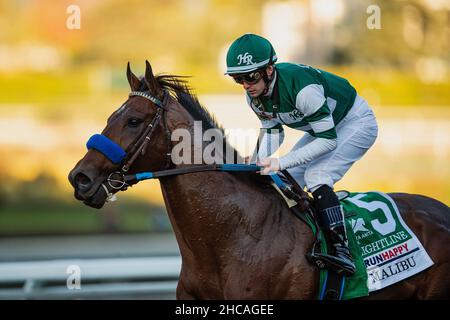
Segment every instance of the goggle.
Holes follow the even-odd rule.
[[[232,75],[233,78],[235,82],[239,84],[243,84],[245,82],[251,85],[257,83],[263,76],[262,71],[260,70],[256,70],[256,71],[249,73],[244,74]]]

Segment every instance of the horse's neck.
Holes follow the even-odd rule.
[[[312,234],[306,225],[290,214],[286,205],[275,191],[259,184],[257,180],[245,175],[237,175],[224,172],[202,172],[164,178],[160,180],[166,206],[177,240],[183,260],[182,275],[184,285],[189,282],[192,291],[205,286],[206,290],[216,290],[214,297],[223,298],[224,294],[219,288],[230,279],[228,274],[243,271],[242,276],[235,276],[238,282],[241,278],[246,283],[252,282],[253,274],[265,270],[260,276],[261,281],[270,285],[272,276],[282,271],[291,274],[283,284],[288,298],[309,297],[314,290],[311,268],[305,259],[305,253],[312,240]],[[264,289],[260,289],[266,292],[248,296],[268,297],[277,296],[268,294]],[[210,294],[198,294],[199,297],[211,297]],[[240,296],[239,292],[229,296]],[[269,259],[277,262],[268,264]],[[298,290],[303,293],[298,295]]]
[[[239,194],[239,187],[224,177],[230,174],[217,172],[202,172],[200,173],[188,174],[161,180],[161,185],[165,202],[170,219],[177,237],[178,242],[193,250],[196,244],[202,246],[202,242],[209,243],[219,241],[223,246],[232,237],[236,237],[236,231],[239,224],[255,224],[250,213],[245,211],[251,208],[249,201],[245,199],[245,195]]]
[[[296,238],[295,233],[306,234],[307,226],[301,223],[292,223],[293,217],[277,194],[263,189],[251,183],[241,181],[238,177],[228,173],[218,172],[203,172],[173,177],[161,180],[161,185],[167,210],[182,253],[185,254],[205,256],[207,250],[210,255],[217,256],[225,254],[238,244],[242,246],[241,251],[245,254],[245,250],[254,250],[252,246],[267,241],[269,247],[272,240],[281,234],[287,237]],[[243,246],[244,242],[248,246]]]
[[[249,180],[241,180],[232,174],[220,172],[202,172],[161,179],[161,185],[166,206],[181,251],[203,254],[206,245],[216,253],[222,249],[227,250],[230,246],[235,245],[237,239],[248,238],[259,242],[264,231],[266,237],[270,237],[271,229],[280,231],[292,227],[292,223],[286,223],[287,208],[275,192],[262,191],[262,187]],[[172,130],[182,127],[194,133],[195,123],[191,115],[179,105],[175,104],[171,109],[170,125]],[[190,150],[194,154],[195,146],[195,137],[191,141],[193,145]],[[206,141],[202,141],[202,152],[207,145]],[[195,159],[192,153],[190,158]],[[288,233],[293,230],[284,230]]]

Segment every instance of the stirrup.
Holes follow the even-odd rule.
[[[309,258],[311,262],[317,265],[319,269],[327,269],[335,271],[339,275],[347,276],[351,276],[355,273],[356,269],[355,264],[349,265],[351,264],[343,264],[344,262],[336,257],[328,254],[318,253],[313,252],[308,254],[308,258]]]
[[[324,260],[323,262],[322,256],[321,258],[318,253],[312,252],[310,252],[306,254],[307,259],[313,264],[314,264],[320,269],[326,269],[327,267],[327,265]]]

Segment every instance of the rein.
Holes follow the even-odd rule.
[[[153,172],[144,172],[138,173],[131,175],[123,175],[123,183],[126,184],[137,182],[144,180],[153,179],[158,179],[163,177],[179,175],[191,173],[210,171],[237,172],[255,172],[261,170],[261,167],[256,165],[236,164],[214,164],[210,165],[200,165],[188,167],[174,169],[164,170]]]
[[[213,164],[209,165],[199,165],[181,168],[164,170],[153,172],[142,172],[130,175],[126,175],[122,172],[118,171],[114,172],[109,175],[107,180],[110,187],[116,190],[125,190],[131,185],[144,180],[155,179],[171,176],[210,171],[233,172],[255,172],[260,171],[262,167],[254,164]],[[278,188],[285,189],[286,185],[276,173],[268,174]],[[108,191],[108,201],[112,196],[115,196]]]

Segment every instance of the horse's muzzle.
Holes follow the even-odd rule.
[[[90,177],[88,173],[83,172],[76,170],[72,170],[69,175],[68,179],[71,184],[74,188],[74,195],[77,200],[83,201],[83,203],[91,207],[99,209],[105,204],[107,197],[105,190],[101,187],[101,183],[97,183],[94,179]]]
[[[83,200],[83,203],[91,207],[98,209],[102,208],[106,202],[107,196],[107,195],[103,188],[101,187],[99,187],[96,191],[93,196],[87,199]]]
[[[92,187],[94,183],[94,181],[86,174],[82,172],[77,172],[74,174],[69,176],[69,180],[76,190],[77,190],[81,193],[84,193],[89,191]]]

